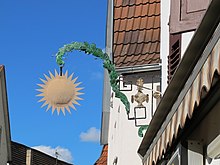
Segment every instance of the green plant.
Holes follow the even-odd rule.
[[[103,53],[103,51],[99,48],[97,48],[95,44],[90,44],[86,42],[72,42],[72,43],[65,45],[61,48],[59,50],[56,54],[56,61],[57,63],[60,67],[64,65],[65,62],[64,62],[63,58],[66,53],[71,52],[75,50],[82,51],[86,53],[86,54],[90,54],[103,60],[103,67],[108,71],[110,79],[110,82],[112,89],[115,93],[115,97],[119,98],[121,101],[125,106],[125,108],[128,115],[130,111],[130,104],[125,94],[120,91],[119,88],[118,78],[119,76],[116,71],[113,63],[110,59],[108,55],[109,54]]]

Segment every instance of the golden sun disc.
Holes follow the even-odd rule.
[[[38,101],[41,102],[45,101],[41,107],[48,105],[46,111],[47,111],[51,108],[53,114],[56,109],[59,116],[60,110],[61,110],[65,116],[65,108],[71,114],[70,107],[76,110],[75,106],[73,105],[80,105],[77,101],[83,99],[77,96],[84,94],[79,92],[79,91],[84,88],[78,88],[78,87],[81,83],[82,82],[76,83],[77,77],[73,79],[72,80],[73,74],[71,74],[68,78],[68,72],[66,71],[65,75],[60,76],[57,72],[55,69],[55,75],[54,75],[50,72],[49,71],[50,77],[44,74],[46,80],[40,79],[44,84],[36,84],[41,87],[41,89],[37,89],[37,91],[42,92],[36,96],[38,96],[44,97]]]

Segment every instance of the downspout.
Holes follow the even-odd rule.
[[[110,101],[111,91],[109,78],[107,70],[104,70],[104,77],[103,88],[103,92],[102,111],[102,117],[101,130],[101,134],[100,143],[103,145],[108,144],[108,135],[109,125],[110,107]],[[108,0],[108,7],[107,11],[108,11],[107,15],[106,32],[106,45],[105,50],[106,52],[110,57],[112,60],[112,50],[113,32],[113,2],[112,0]]]

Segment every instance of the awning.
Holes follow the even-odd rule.
[[[168,145],[169,147],[172,143],[173,138],[175,139],[177,136],[179,128],[184,128],[185,123],[188,115],[188,118],[192,118],[193,112],[195,108],[195,106],[199,106],[201,99],[204,98],[209,91],[210,89],[215,83],[216,82],[214,76],[216,74],[220,75],[220,40],[218,40],[218,41],[210,53],[205,60],[204,59],[203,55],[196,65],[194,70],[199,67],[201,68],[198,73],[199,74],[195,75],[193,70],[191,77],[190,75],[189,79],[193,77],[195,79],[194,80],[186,93],[181,100],[182,100],[176,110],[172,115],[170,120],[169,121],[166,125],[164,130],[161,134],[158,139],[154,139],[154,144],[153,142],[148,150],[148,155],[150,155],[146,158],[145,165],[151,165],[156,162],[156,161],[162,157],[162,154],[166,152]],[[201,59],[205,61],[201,66],[201,62],[200,64]]]

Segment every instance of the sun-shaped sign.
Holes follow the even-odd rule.
[[[47,111],[51,108],[53,114],[56,109],[58,114],[58,116],[61,110],[65,116],[65,110],[67,110],[71,114],[70,107],[76,110],[75,106],[73,105],[81,105],[76,101],[81,100],[83,99],[78,96],[84,94],[80,92],[79,91],[84,88],[80,88],[78,86],[82,83],[80,82],[76,83],[77,77],[73,79],[72,80],[73,74],[71,74],[68,78],[68,72],[67,72],[63,75],[59,75],[55,69],[55,75],[53,75],[50,71],[49,73],[50,77],[44,74],[46,80],[42,79],[39,79],[44,83],[42,84],[36,84],[41,87],[41,89],[37,89],[37,91],[42,92],[36,96],[38,96],[44,97],[38,101],[41,102],[45,101],[41,107],[48,105],[46,111]]]

